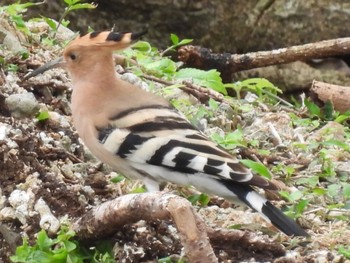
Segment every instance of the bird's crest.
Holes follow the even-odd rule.
[[[145,31],[139,33],[123,32],[100,31],[96,31],[78,37],[69,43],[66,49],[75,46],[85,47],[90,46],[109,47],[117,49],[126,47],[130,45],[133,41],[138,39],[147,32]]]

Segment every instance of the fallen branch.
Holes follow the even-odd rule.
[[[96,239],[108,236],[118,231],[118,229],[127,224],[134,223],[142,219],[147,221],[172,218],[178,230],[181,241],[184,248],[184,252],[189,262],[200,262],[207,263],[218,262],[208,238],[205,225],[201,218],[194,211],[189,201],[176,195],[168,194],[158,192],[156,193],[130,194],[104,203],[90,211],[74,223],[73,228],[79,239]]]
[[[331,102],[335,110],[341,112],[339,113],[343,113],[349,110],[350,110],[350,100],[349,102],[350,94],[350,87],[341,86],[327,83],[318,81],[313,81],[311,88],[311,95],[315,97],[325,103],[329,100]]]
[[[233,73],[244,70],[268,66],[288,63],[301,60],[305,61],[318,58],[342,55],[346,55],[350,53],[350,38],[339,38],[337,39],[327,40],[318,42],[284,48],[268,51],[262,51],[243,54],[239,54],[221,53],[223,54],[214,53],[209,49],[198,46],[189,45],[180,47],[178,50],[178,58],[189,66],[204,69],[217,69],[222,73],[224,80]]]

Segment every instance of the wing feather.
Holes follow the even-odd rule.
[[[241,183],[253,185],[265,188],[275,189],[274,185],[260,176],[254,175],[233,156],[222,149],[190,124],[183,116],[177,113],[174,109],[166,107],[151,106],[146,107],[142,107],[114,116],[107,127],[98,128],[98,137],[99,141],[103,146],[114,154],[133,163],[157,166],[183,173],[190,174],[204,173],[215,177],[229,179]],[[148,114],[150,110],[153,114]]]

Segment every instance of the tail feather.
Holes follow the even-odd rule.
[[[237,196],[237,198],[248,206],[258,212],[263,216],[268,219],[271,223],[284,233],[289,236],[309,236],[307,232],[299,226],[296,222],[285,215],[281,210],[277,208],[271,203],[263,197],[258,194],[253,188],[247,185],[239,184],[226,180],[219,181],[227,187],[227,188]]]
[[[297,236],[309,236],[307,232],[303,229],[293,220],[288,217],[280,210],[274,206],[268,201],[266,201],[262,208],[262,212],[265,216],[269,218],[272,224],[282,231],[287,235],[292,236],[292,235]]]

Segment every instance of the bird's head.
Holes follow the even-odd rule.
[[[82,64],[87,65],[91,64],[95,61],[93,57],[98,56],[99,61],[103,55],[110,55],[115,50],[123,49],[131,45],[136,40],[147,32],[136,33],[122,32],[99,31],[101,32],[93,32],[76,38],[67,45],[63,52],[63,56],[49,62],[26,75],[23,79],[28,79],[38,75],[50,69],[57,67],[61,67],[66,68],[69,72],[73,72],[80,68]],[[90,63],[86,63],[86,61],[90,61]],[[92,52],[97,51],[99,52]]]

